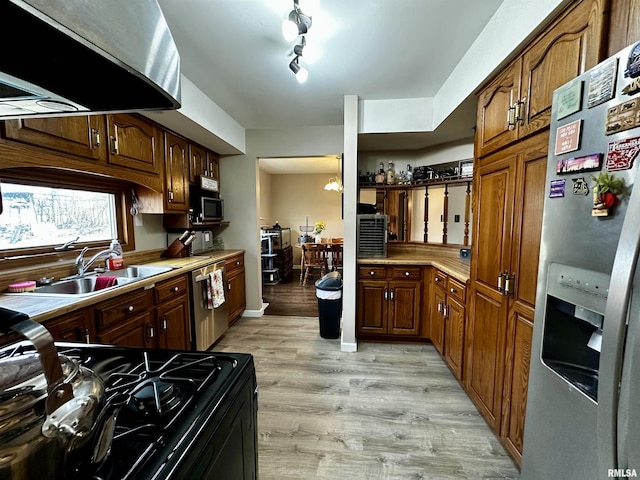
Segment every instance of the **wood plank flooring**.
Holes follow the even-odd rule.
[[[263,301],[270,304],[265,311],[265,315],[297,316],[318,317],[318,309],[317,300],[315,292],[315,280],[309,282],[304,286],[300,285],[299,280],[299,270],[294,270],[294,273],[290,277],[275,285],[263,285]]]
[[[517,479],[520,472],[432,346],[421,344],[359,343],[359,351],[355,353],[340,352],[340,341],[320,338],[317,318],[264,316],[259,318],[240,318],[212,350],[253,353],[259,390],[258,433],[260,480],[317,479],[327,480],[428,479]]]

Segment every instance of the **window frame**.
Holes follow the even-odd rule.
[[[124,251],[131,251],[135,249],[133,217],[130,213],[132,201],[132,184],[114,179],[76,172],[45,168],[17,168],[13,169],[0,170],[0,187],[3,182],[101,192],[113,194],[115,199],[115,209],[118,239]],[[80,250],[85,247],[97,250],[108,247],[110,240],[101,241],[79,242],[74,244],[74,249],[60,252],[53,250],[54,246],[32,247],[4,250],[0,250],[0,260],[11,260],[11,268],[75,258]],[[0,262],[0,270],[4,269],[2,262]],[[2,210],[0,205],[0,215]]]

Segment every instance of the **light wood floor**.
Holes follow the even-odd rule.
[[[317,318],[264,316],[260,318],[240,318],[215,347],[215,351],[246,352],[254,355],[259,392],[258,431],[260,480],[358,479],[518,479],[519,473],[513,462],[441,359],[432,345],[375,343],[359,343],[358,353],[340,352],[340,341],[320,338]]]

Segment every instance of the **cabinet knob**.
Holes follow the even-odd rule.
[[[456,293],[458,292],[457,289],[453,288],[450,289],[451,293]]]
[[[407,276],[411,275],[410,274],[410,272],[406,271],[404,275]]]
[[[240,261],[236,261],[236,265],[240,265],[242,263]]]
[[[127,311],[129,312],[133,312],[134,311],[134,307],[133,305],[129,305],[131,306],[127,307]]]
[[[370,275],[373,276],[375,275],[375,271],[370,271]]]
[[[176,286],[172,288],[171,291],[174,292],[178,292],[179,288],[180,287]]]

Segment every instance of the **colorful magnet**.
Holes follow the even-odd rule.
[[[556,171],[557,174],[568,173],[574,173],[579,172],[599,170],[601,167],[602,154],[597,153],[584,156],[559,160],[557,164]]]
[[[582,195],[586,196],[589,192],[589,188],[587,182],[584,178],[585,177],[581,177],[579,178],[574,178],[572,179],[573,185],[573,194],[576,195]]]
[[[640,41],[631,48],[629,56],[627,62],[627,66],[624,72],[624,78],[635,78],[640,76]]]
[[[607,171],[613,171],[626,170],[631,168],[635,159],[640,151],[640,136],[609,143],[605,163]]]
[[[605,134],[608,135],[640,126],[640,99],[632,99],[611,107],[607,111],[607,116],[605,130]]]
[[[558,180],[552,180],[550,183],[550,191],[549,198],[559,198],[565,196],[565,185],[566,181],[563,179]]]
[[[566,117],[581,110],[582,92],[583,83],[581,80],[576,82],[572,82],[563,87],[559,88],[555,93],[554,105],[557,105],[556,116],[558,120]]]
[[[596,68],[592,69],[589,75],[589,83],[587,92],[587,107],[590,108],[608,101],[614,97],[617,74],[618,58],[613,58],[604,62]]]
[[[556,132],[555,155],[559,155],[579,149],[582,120],[580,119],[557,128]]]

